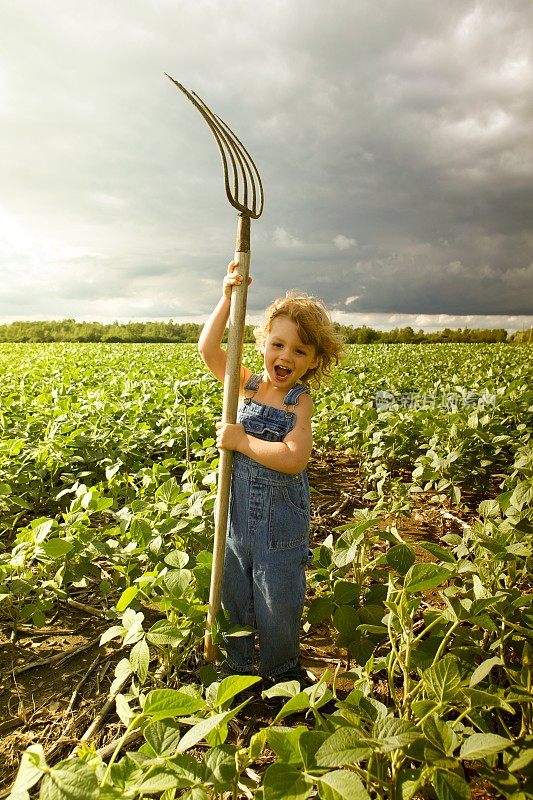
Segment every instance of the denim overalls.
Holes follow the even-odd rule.
[[[233,625],[255,626],[259,635],[260,675],[274,677],[298,665],[300,623],[305,597],[305,573],[309,549],[310,504],[309,485],[305,470],[297,475],[275,471],[259,464],[243,454],[235,452],[233,458],[232,484],[226,545],[222,601]],[[300,395],[310,391],[305,385],[295,385],[284,398],[285,410],[262,404],[247,396],[240,406],[237,418],[248,434],[266,441],[281,441],[294,427],[297,415],[286,407],[297,404]],[[254,636],[226,637],[226,666],[235,674],[253,672]],[[244,387],[255,394],[261,382],[262,375],[252,375]]]

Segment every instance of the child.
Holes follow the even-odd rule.
[[[313,406],[307,383],[318,382],[338,362],[342,345],[323,306],[313,298],[290,293],[276,301],[266,310],[264,326],[254,332],[265,364],[262,373],[254,375],[247,368],[241,367],[240,402],[237,424],[217,423],[217,447],[234,451],[228,532],[226,543],[222,596],[222,603],[233,625],[254,626],[259,634],[259,673],[278,682],[295,679],[304,682],[304,673],[299,664],[299,631],[305,596],[305,569],[308,561],[310,514],[309,486],[305,470],[312,448],[311,416]],[[222,297],[202,330],[198,345],[203,362],[220,382],[224,380],[226,353],[221,343],[229,315],[231,287],[242,282],[237,263],[231,261],[224,280]],[[254,639],[250,636],[227,638],[225,672],[249,674],[253,671]]]

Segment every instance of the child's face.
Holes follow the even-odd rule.
[[[263,353],[265,369],[272,384],[279,388],[290,389],[311,369],[317,366],[318,360],[314,346],[302,343],[299,336],[297,326],[288,316],[278,316],[273,320],[270,331],[261,352]]]

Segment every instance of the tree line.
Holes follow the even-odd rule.
[[[106,323],[92,322],[79,322],[73,319],[65,319],[60,321],[19,321],[0,325],[0,342],[73,342],[164,343],[196,343],[202,328],[201,323],[149,322]],[[348,344],[389,343],[419,343],[436,342],[469,343],[481,342],[490,343],[514,341],[533,342],[532,330],[516,332],[510,335],[503,328],[485,329],[454,329],[446,328],[437,332],[428,333],[421,330],[417,332],[409,326],[388,331],[379,331],[367,326],[355,327],[336,323],[335,327]],[[245,342],[254,342],[253,325],[247,325],[245,331]]]

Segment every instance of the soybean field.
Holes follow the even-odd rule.
[[[314,452],[308,468],[312,490],[312,553],[302,634],[302,663],[317,680],[302,691],[296,682],[263,686],[254,675],[219,678],[203,657],[203,639],[209,589],[218,457],[213,431],[221,413],[221,386],[206,373],[193,344],[0,344],[0,796],[20,800],[112,800],[155,797],[164,800],[307,800],[401,800],[533,797],[533,616],[531,582],[533,515],[533,349],[528,345],[501,344],[351,345],[337,371],[314,393]],[[248,367],[260,369],[259,355],[249,346],[244,356]],[[221,613],[214,635],[219,644],[229,625]]]

